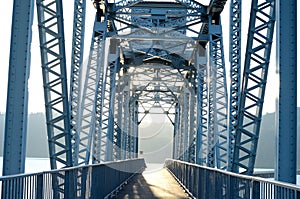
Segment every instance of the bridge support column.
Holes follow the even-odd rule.
[[[32,32],[31,29],[33,18],[33,1],[31,0],[26,1],[14,0],[11,41],[8,84],[7,99],[4,144],[3,175],[9,175],[23,173],[25,168],[26,145],[28,104],[28,82],[30,67],[30,54],[31,36]]]
[[[295,0],[289,1],[279,0],[277,4],[277,64],[279,68],[280,83],[278,108],[277,113],[277,121],[278,125],[277,130],[277,143],[276,164],[276,180],[292,183],[296,183],[297,138],[297,16],[297,1]]]
[[[197,114],[197,122],[196,155],[196,164],[205,165],[207,164],[208,136],[207,137],[208,130],[207,126],[208,118],[208,95],[207,72],[207,68],[206,64],[207,60],[206,54],[206,50],[203,46],[199,46],[199,52],[196,58],[197,60],[197,84],[198,82],[197,89],[197,109],[198,107]]]

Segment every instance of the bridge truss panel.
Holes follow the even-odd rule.
[[[105,56],[107,60],[105,65],[103,65],[103,73],[102,80],[98,82],[97,91],[96,108],[97,112],[96,131],[94,135],[94,141],[93,148],[94,154],[93,159],[94,163],[98,163],[113,160],[113,154],[115,149],[113,143],[119,141],[116,134],[114,134],[114,130],[116,127],[114,121],[114,103],[116,74],[119,62],[118,53],[115,48],[117,46],[110,46],[108,49],[115,51],[116,53],[110,56],[107,54]],[[111,41],[109,39],[106,44],[109,45]]]
[[[208,74],[209,78],[208,95],[209,110],[208,117],[208,145],[209,149],[208,158],[208,166],[215,167],[222,169],[226,169],[228,161],[228,136],[227,109],[228,105],[227,90],[226,74],[224,58],[224,54],[222,34],[222,29],[220,17],[216,19],[211,19],[209,23],[209,33],[210,37],[209,44],[209,63]]]
[[[84,42],[85,28],[86,2],[86,0],[74,0],[74,5],[73,28],[72,45],[71,64],[70,85],[70,95],[69,99],[70,111],[70,124],[72,140],[73,164],[76,165],[78,164],[77,157],[74,153],[78,145],[78,136],[80,129],[80,109],[81,101],[82,81],[81,83],[82,78],[80,77],[83,63]]]
[[[94,30],[91,43],[89,59],[85,73],[80,76],[85,80],[79,80],[84,82],[84,86],[82,92],[82,99],[80,107],[79,120],[80,128],[78,132],[77,138],[75,140],[74,160],[77,165],[85,164],[89,164],[91,146],[92,140],[96,126],[96,104],[98,84],[104,76],[104,57],[105,39],[107,26],[107,22],[99,22],[96,15],[96,19],[94,25]],[[99,139],[94,139],[95,142]]]
[[[105,90],[104,100],[102,112],[103,117],[102,121],[103,127],[101,131],[102,135],[102,138],[107,139],[105,145],[103,142],[101,148],[104,149],[105,147],[105,157],[104,161],[109,161],[118,160],[116,159],[120,157],[120,148],[117,143],[121,143],[121,138],[119,132],[115,130],[117,130],[117,125],[115,122],[115,113],[114,115],[115,109],[115,95],[116,75],[117,69],[120,63],[119,64],[119,60],[120,59],[115,56],[114,56],[113,60],[109,60],[109,65],[106,71],[107,72],[104,80]]]
[[[67,90],[67,81],[64,38],[63,19],[62,2],[59,0],[37,0],[37,7],[39,30],[40,43],[42,67],[44,91],[47,124],[47,128],[49,147],[50,161],[52,169],[56,169],[60,163],[63,167],[72,166],[72,158],[71,141],[69,117],[69,108]]]
[[[222,33],[220,25],[210,25],[211,34],[203,33],[199,30],[199,23],[208,22],[206,7],[193,1],[183,1],[179,3],[173,3],[170,8],[168,4],[136,1],[129,3],[123,1],[119,3],[106,5],[110,13],[100,20],[96,18],[95,28],[90,59],[94,63],[89,63],[86,74],[86,82],[84,86],[81,107],[81,128],[78,140],[78,156],[82,162],[88,162],[90,143],[93,138],[93,162],[110,161],[132,157],[137,155],[137,126],[140,121],[137,120],[137,113],[143,104],[151,106],[144,110],[145,116],[156,106],[160,106],[162,110],[174,125],[174,145],[178,146],[174,152],[174,156],[194,163],[200,161],[196,156],[204,148],[208,155],[214,149],[213,153],[219,167],[224,169],[227,162],[227,151],[225,145],[227,141],[227,136],[224,131],[227,127],[225,118],[227,102],[226,98],[227,94],[223,55]],[[193,63],[195,59],[193,52],[199,46],[198,41],[208,42],[209,38],[212,63],[210,69],[203,66],[207,63],[203,63],[197,72],[197,64]],[[209,135],[213,136],[214,142],[209,144]],[[198,116],[200,112],[204,113],[207,112],[200,120]],[[175,100],[178,104],[177,115],[174,107],[176,107]],[[216,80],[213,84],[208,80],[212,78]],[[198,141],[199,133],[204,140]],[[209,166],[209,160],[202,161]],[[137,82],[136,77],[142,78]],[[168,102],[170,97],[173,101]],[[128,77],[126,73],[131,73]],[[202,106],[199,110],[200,102]]]
[[[43,83],[47,125],[48,143],[51,169],[56,169],[61,166],[64,167],[69,167],[73,165],[72,158],[72,147],[71,142],[69,106],[67,84],[67,79],[66,62],[64,36],[63,18],[62,1],[58,0],[36,0],[37,8],[38,22],[42,68]],[[53,192],[53,198],[60,198],[63,194],[65,182],[65,178],[64,174],[58,174],[56,177],[52,179],[54,185]]]
[[[130,150],[132,139],[131,140],[132,133],[130,130],[130,122],[132,122],[128,120],[132,119],[134,119],[130,117],[130,111],[134,111],[130,109],[130,91],[129,86],[130,78],[125,69],[123,69],[118,72],[117,76],[118,80],[116,83],[115,96],[116,100],[115,113],[114,117],[116,118],[116,124],[115,124],[117,128],[115,130],[119,135],[117,136],[116,145],[117,145],[116,152],[119,152],[115,155],[117,160],[122,160],[127,159],[129,158],[131,154]]]
[[[256,154],[258,140],[260,129],[260,125],[262,117],[262,111],[265,93],[270,56],[275,22],[275,0],[253,0],[250,17],[249,31],[247,45],[244,69],[243,84],[240,101],[238,124],[234,148],[233,169],[234,172],[251,175],[253,172]]]
[[[208,148],[208,83],[207,79],[208,79],[206,49],[200,45],[199,45],[197,49],[195,57],[196,61],[197,69],[197,121],[197,136],[196,141],[197,139],[196,148],[196,162],[197,164],[207,166]]]
[[[237,129],[238,117],[238,111],[241,92],[241,40],[242,42],[241,35],[241,31],[242,23],[241,25],[242,11],[242,7],[241,9],[242,4],[241,0],[231,0],[230,9],[230,42],[229,47],[230,75],[230,87],[229,112],[229,138],[228,153],[229,157],[228,164],[228,170],[231,170],[232,166],[233,158],[235,135]]]

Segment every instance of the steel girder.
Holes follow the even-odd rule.
[[[197,120],[196,120],[198,112],[196,107],[198,106],[196,98],[197,97],[194,89],[190,88],[189,87],[190,92],[189,107],[189,130],[188,134],[189,138],[188,143],[189,143],[188,148],[188,162],[193,163],[195,163],[196,159],[196,149],[197,139],[196,141],[197,135]]]
[[[132,138],[135,137],[131,134],[134,132],[130,132],[129,129],[129,123],[131,122],[127,121],[131,118],[129,117],[130,113],[130,103],[129,105],[130,99],[130,93],[129,88],[127,85],[124,89],[123,94],[124,97],[123,102],[124,100],[123,107],[123,114],[124,112],[123,121],[123,129],[121,149],[122,151],[121,159],[124,159],[133,158],[129,156],[132,154],[129,154],[130,152],[131,143],[133,142]],[[125,81],[128,82],[128,81],[129,80]]]
[[[221,23],[219,17],[209,20],[209,33],[210,37],[209,48],[209,66],[208,73],[209,77],[208,100],[209,105],[208,122],[208,146],[209,150],[208,155],[208,166],[212,167],[216,167],[222,169],[226,169],[228,160],[228,145],[227,110],[228,104],[227,99],[227,90],[226,75],[224,57],[224,53],[222,37],[222,28]]]
[[[108,63],[103,66],[105,73],[103,73],[103,80],[98,82],[98,90],[96,91],[97,95],[96,105],[97,113],[97,120],[96,127],[97,129],[95,133],[93,149],[94,151],[93,159],[94,163],[96,163],[108,161],[112,161],[114,157],[115,153],[114,142],[118,141],[119,138],[116,138],[114,132],[115,127],[114,116],[114,104],[115,88],[116,74],[119,62],[118,53],[119,51],[117,50],[115,45],[111,45],[109,51],[113,50],[117,54],[109,54],[111,55],[108,59]]]
[[[117,33],[112,37],[121,40],[120,44],[123,54],[123,62],[130,67],[130,65],[137,66],[143,63],[147,64],[156,63],[159,59],[161,64],[167,64],[173,67],[174,59],[172,54],[180,54],[186,60],[192,60],[194,55],[187,48],[194,49],[197,45],[193,39],[202,40],[207,42],[209,33],[203,34],[193,29],[193,25],[198,24],[204,21],[208,22],[207,13],[199,8],[192,11],[186,11],[187,9],[175,4],[173,8],[169,8],[168,14],[165,13],[167,9],[161,4],[149,7],[148,3],[134,2],[135,3],[115,9],[114,13],[111,17],[115,23],[117,22],[121,24],[117,29]],[[174,139],[178,139],[179,151],[176,153],[187,161],[195,162],[196,140],[196,124],[191,124],[189,120],[195,116],[194,108],[189,107],[181,107],[179,117],[181,120],[177,135]],[[224,151],[224,142],[227,138],[223,136],[222,131],[221,136],[217,137],[218,151],[218,156],[217,160],[220,161],[226,159]],[[223,55],[219,56],[218,52],[222,46],[219,33],[217,40],[213,35],[214,49],[217,55],[215,59],[216,64]],[[187,73],[183,70],[196,69],[191,65],[185,65],[189,62],[183,62],[175,67],[180,72],[184,72],[185,76]],[[181,19],[175,17],[164,20],[160,20],[160,14],[167,17],[171,12],[173,15],[180,14],[185,17]],[[226,78],[223,82],[223,88],[217,86],[218,92],[223,94],[225,99],[227,94],[226,88],[224,92]],[[188,101],[194,103],[190,95],[183,95],[182,100],[187,102],[182,104],[189,104]],[[186,80],[192,84],[192,88],[197,89],[196,80],[193,80],[197,75]],[[221,126],[224,121],[216,119],[216,122]],[[195,37],[186,37],[187,32],[189,32]],[[215,97],[215,101],[220,102],[220,98]],[[216,76],[216,78],[222,78],[226,75]],[[171,49],[171,52],[167,52],[165,49]],[[194,6],[187,6],[189,10]],[[151,15],[155,12],[158,16]],[[180,95],[180,90],[177,89],[178,94]],[[222,110],[218,114],[218,118],[221,114]],[[183,116],[183,110],[186,114]],[[152,31],[154,27],[156,31]],[[142,81],[146,81],[144,77]],[[170,79],[170,82],[175,81]],[[223,108],[218,107],[218,110]],[[181,69],[182,66],[186,67]],[[221,70],[219,66],[218,70]],[[174,26],[177,28],[172,28]],[[221,165],[222,163],[217,164]]]
[[[277,131],[277,149],[275,173],[276,173],[275,179],[277,180],[296,184],[297,180],[297,107],[297,59],[300,60],[297,56],[297,51],[300,52],[297,48],[297,19],[297,3],[300,3],[295,0],[289,1],[285,1],[279,0],[276,6],[277,32],[277,54],[279,74],[280,83],[279,88],[279,97],[277,115],[278,128]],[[299,61],[298,63],[298,71],[299,69]],[[299,122],[299,115],[298,120]]]
[[[229,157],[228,164],[228,170],[231,170],[232,166],[235,136],[235,133],[237,129],[238,117],[238,111],[241,92],[240,90],[241,80],[241,25],[242,5],[241,0],[231,0],[230,9],[230,46],[229,57],[231,66],[230,69],[230,88],[229,111],[229,138],[228,153]]]
[[[251,10],[246,53],[243,80],[243,84],[240,101],[238,123],[234,148],[233,169],[234,172],[251,175],[253,172],[259,135],[265,91],[270,57],[271,47],[273,36],[275,20],[275,0],[253,0]]]
[[[78,136],[80,129],[80,119],[81,91],[81,76],[80,78],[82,67],[83,62],[84,42],[85,23],[86,5],[86,0],[74,0],[74,5],[73,30],[72,45],[71,68],[70,83],[70,95],[69,99],[70,109],[70,120],[72,140],[73,160],[73,164],[76,165],[78,164],[77,155],[79,154],[74,154],[78,147]]]
[[[66,62],[64,36],[63,18],[62,1],[58,0],[36,0],[37,6],[38,21],[39,29],[40,47],[42,67],[43,80],[46,115],[48,140],[51,169],[56,169],[60,166],[65,167],[69,167],[73,165],[70,126],[70,121],[67,85],[67,79]],[[63,190],[65,177],[63,174],[59,174],[53,179],[53,185],[54,193],[53,198],[59,198],[64,189]]]
[[[114,118],[115,106],[114,108],[115,100],[115,92],[116,74],[119,63],[118,53],[115,54],[118,56],[111,56],[114,58],[111,60],[109,60],[109,65],[106,71],[107,72],[104,80],[105,90],[104,100],[103,104],[102,113],[102,127],[101,131],[103,139],[104,138],[106,138],[106,143],[101,146],[102,149],[106,148],[105,149],[105,157],[104,161],[110,161],[117,160],[118,156],[119,147],[117,143],[118,143],[121,138],[120,137],[118,131],[115,131],[116,127],[116,124]],[[118,52],[116,49],[114,50]]]
[[[120,139],[117,140],[117,146],[118,148],[116,149],[118,153],[116,159],[119,160],[123,159],[127,159],[129,151],[128,152],[129,146],[128,147],[129,143],[130,142],[129,137],[130,132],[129,129],[129,104],[130,96],[128,84],[129,82],[128,75],[125,74],[124,77],[120,77],[120,72],[118,75],[119,81],[117,81],[116,86],[116,91],[115,95],[116,99],[116,103],[114,116],[116,119],[116,123],[117,129],[115,129],[118,133],[120,135],[116,136]]]
[[[178,143],[179,129],[179,125],[180,119],[179,121],[180,115],[179,117],[180,112],[179,103],[176,103],[175,108],[174,125],[173,142],[173,153],[172,158],[175,159],[179,159],[179,155],[178,150],[179,148]]]
[[[71,141],[69,115],[69,108],[67,90],[67,85],[66,62],[64,38],[63,19],[62,1],[58,0],[36,0],[37,8],[39,31],[41,55],[43,79],[45,101],[48,138],[51,168],[56,170],[60,163],[63,167],[72,166],[72,158]]]
[[[194,59],[193,50],[198,45],[196,41],[202,40],[207,43],[208,38],[207,33],[203,34],[195,29],[195,25],[208,20],[206,12],[203,6],[199,4],[194,4],[187,6],[187,2],[179,4],[175,3],[173,8],[169,8],[164,4],[156,3],[149,9],[148,3],[141,3],[137,1],[132,3],[111,4],[107,10],[111,13],[101,22],[97,22],[97,28],[103,27],[96,35],[103,38],[99,40],[104,41],[103,37],[109,37],[113,40],[119,42],[121,55],[116,53],[114,59],[108,60],[108,68],[103,62],[107,56],[111,55],[110,49],[107,55],[103,51],[104,43],[97,49],[102,48],[97,61],[102,67],[95,77],[97,84],[90,91],[96,93],[96,100],[86,104],[89,110],[96,109],[88,117],[89,124],[88,139],[81,137],[85,140],[91,140],[91,135],[94,134],[93,157],[94,162],[120,159],[137,155],[137,130],[137,126],[138,98],[127,107],[128,96],[137,95],[135,88],[140,80],[144,86],[147,81],[157,81],[156,77],[149,75],[157,69],[165,71],[166,66],[181,76],[188,77],[181,83],[171,77],[172,72],[164,79],[169,82],[168,88],[177,95],[184,96],[182,105],[190,104],[190,107],[181,107],[178,117],[186,122],[179,122],[178,127],[174,132],[178,130],[178,141],[182,146],[177,154],[182,154],[187,161],[195,162],[196,147],[200,147],[196,142],[197,132],[196,116],[198,103],[195,92],[198,88],[197,81],[205,88],[208,78],[205,71],[200,71],[204,81],[197,79],[196,67],[188,62]],[[135,68],[135,75],[145,77],[138,81],[130,79],[132,87],[127,91],[120,91],[118,87],[121,76],[118,75],[122,66],[126,69]],[[215,57],[214,63],[218,64],[220,57],[220,34],[216,33],[213,37]],[[223,134],[217,138],[218,150],[218,161],[223,159]],[[87,143],[82,147],[88,155],[89,144]],[[130,116],[135,121],[125,121],[125,114]],[[220,102],[219,94],[215,94],[214,102]],[[207,98],[207,87],[200,92]],[[226,91],[221,92],[221,87],[216,86],[219,93],[225,95]],[[128,127],[134,131],[126,135]],[[187,31],[195,36],[186,37]],[[94,122],[90,117],[94,115],[97,117]],[[138,66],[144,66],[143,71],[140,71]],[[116,32],[105,32],[111,28]],[[84,100],[81,106],[81,110],[85,107]],[[224,78],[216,74],[216,79]],[[183,84],[191,86],[181,88]],[[185,89],[186,94],[180,94]],[[123,111],[124,116],[118,116]],[[219,125],[222,120],[216,120]],[[151,15],[158,12],[158,16]],[[167,19],[163,17],[173,15]],[[86,90],[88,84],[84,84]],[[160,30],[159,33],[153,30]],[[184,116],[182,111],[186,112]],[[202,121],[206,122],[204,117]]]
[[[80,107],[80,114],[78,123],[80,124],[80,129],[76,141],[74,155],[76,165],[88,164],[90,156],[91,144],[93,135],[96,136],[97,134],[92,133],[97,130],[95,124],[97,119],[96,111],[96,105],[95,103],[97,98],[98,82],[101,82],[104,76],[104,52],[107,26],[107,22],[99,22],[96,15],[96,19],[94,25],[94,30],[91,43],[89,59],[86,71],[81,77],[86,79],[79,81],[84,81],[84,87],[82,93],[82,99]],[[94,142],[98,141],[98,139],[94,139]]]
[[[215,13],[221,13],[224,8],[225,4],[226,4],[227,0],[211,0],[209,5],[210,11],[210,12]]]
[[[138,113],[139,109],[138,102],[136,96],[134,96],[130,98],[130,102],[129,107],[130,108],[129,113],[130,118],[129,119],[129,130],[128,149],[127,149],[129,153],[127,154],[129,155],[128,158],[137,158],[138,156]]]
[[[197,73],[197,105],[197,130],[196,141],[197,139],[196,148],[196,163],[202,165],[207,165],[208,147],[208,84],[207,79],[208,81],[207,64],[206,49],[200,45],[199,45],[196,52],[195,59],[196,57]]]
[[[188,149],[189,145],[188,141],[189,129],[189,113],[188,115],[189,109],[189,100],[190,94],[187,89],[188,88],[184,88],[180,98],[179,97],[179,102],[181,106],[180,131],[180,138],[179,142],[181,143],[180,150],[180,160],[182,160],[188,162]]]
[[[119,38],[134,39],[139,39],[146,40],[145,34],[151,35],[151,38],[166,40],[169,38],[167,37],[162,37],[162,33],[164,35],[168,34],[172,37],[169,37],[170,40],[179,39],[179,41],[186,38],[179,34],[176,34],[176,32],[185,32],[191,35],[196,35],[196,39],[199,34],[199,31],[195,30],[195,25],[203,21],[207,20],[206,14],[206,7],[194,1],[184,1],[180,0],[176,3],[148,2],[136,1],[125,4],[124,3],[120,6],[114,4],[110,5],[110,10],[114,14],[110,16],[117,22],[119,22],[124,25],[119,29],[119,33],[115,36]],[[160,26],[159,33],[150,29],[156,26]],[[182,17],[172,17],[177,15]],[[164,20],[159,21],[159,18],[164,19]],[[160,16],[153,16],[155,15],[162,15]]]
[[[174,157],[181,160],[193,163],[195,163],[196,149],[196,127],[197,123],[195,117],[196,117],[197,109],[195,108],[197,105],[196,96],[194,90],[187,85],[182,88],[182,92],[179,94],[178,101],[178,106],[175,106],[175,116],[174,120],[178,123],[174,125],[174,140],[173,147],[175,151],[173,151]]]
[[[3,164],[3,175],[10,175],[24,173],[25,167],[26,148],[27,128],[28,97],[28,82],[30,67],[30,49],[32,33],[31,29],[33,18],[33,12],[34,4],[32,0],[24,2],[22,1],[16,0],[14,1],[12,23],[11,33],[12,31],[11,39],[8,82],[6,115],[5,126]]]

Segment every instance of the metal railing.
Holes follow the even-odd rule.
[[[202,199],[240,199],[238,198],[247,199],[293,199],[300,198],[300,187],[295,185],[281,182],[268,180],[263,178],[247,176],[207,167],[176,160],[167,159],[165,162],[165,166],[173,175],[176,179],[190,195],[192,197]]]
[[[37,173],[33,174],[26,174],[0,177],[0,190],[2,199],[42,199],[62,198],[69,199],[80,198],[85,199],[89,198],[93,199],[95,198],[99,199],[103,198],[107,198],[111,196],[118,190],[132,177],[136,174],[142,172],[146,166],[144,159],[131,159],[133,160],[128,160],[112,162],[101,164],[90,165],[74,167]],[[56,178],[59,176],[64,176],[64,178]],[[64,190],[57,191],[58,188]],[[78,190],[78,184],[80,188]]]

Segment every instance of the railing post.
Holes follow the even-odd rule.
[[[103,187],[104,189],[106,185],[105,180],[105,176],[100,174],[104,174],[104,170],[106,166],[104,165],[98,165],[100,166],[93,167],[92,170],[92,178],[91,195],[91,199],[105,198],[103,197],[105,196],[104,194]]]
[[[37,199],[43,199],[43,190],[44,192],[43,187],[44,189],[43,184],[44,177],[43,173],[41,173],[37,175],[37,186],[36,184],[37,188]]]
[[[87,183],[87,179],[89,171],[89,167],[86,166],[82,168],[81,173],[81,180],[80,193],[80,197],[81,199],[85,199],[86,191],[87,191],[86,189]],[[77,182],[76,182],[77,184],[79,183]]]
[[[65,173],[65,177],[64,194],[65,198],[75,198],[76,194],[77,194],[75,190],[76,190],[76,188],[77,184],[75,184],[75,180],[73,180],[77,177],[77,173],[75,176],[75,171],[76,173],[77,169],[74,169],[70,170],[66,170]]]
[[[295,196],[295,198],[300,198],[300,191],[296,191]]]
[[[252,199],[260,199],[260,182],[256,181],[253,181],[251,182],[252,186]]]

